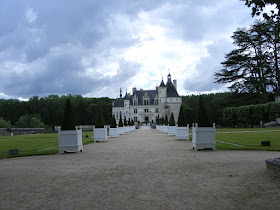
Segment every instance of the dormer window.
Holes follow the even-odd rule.
[[[138,100],[137,99],[133,99],[133,105],[138,105]]]
[[[154,105],[158,105],[158,95],[156,93],[154,100]]]
[[[138,97],[137,99],[136,95],[134,95],[133,100],[133,105],[138,105]]]
[[[143,104],[145,105],[149,105],[150,104],[149,101],[149,97],[146,92],[145,95],[143,97]]]

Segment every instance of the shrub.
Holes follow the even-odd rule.
[[[76,127],[75,123],[76,119],[75,121],[75,116],[71,102],[69,98],[68,98],[66,102],[65,108],[64,110],[64,114],[62,122],[61,130],[75,130],[75,125]]]
[[[234,127],[237,125],[240,127],[246,127],[255,125],[259,125],[260,121],[267,122],[271,121],[275,121],[276,118],[280,117],[280,103],[278,102],[271,102],[269,103],[263,104],[251,105],[235,107],[229,107],[224,109],[223,113],[223,117],[226,122]]]
[[[185,118],[185,115],[184,110],[182,105],[180,108],[180,110],[178,120],[178,127],[186,127],[187,126],[187,122]]]
[[[104,128],[104,124],[105,125],[103,116],[102,111],[100,108],[99,111],[98,110],[95,126],[95,128]]]
[[[5,121],[1,116],[0,119],[0,128],[5,128],[10,129],[11,127],[11,122],[9,121]]]
[[[113,114],[111,121],[110,127],[112,128],[116,128],[117,125],[116,124],[115,116]]]
[[[210,116],[208,110],[207,110],[205,105],[204,102],[202,95],[200,95],[199,98],[198,110],[197,115],[197,122],[199,127],[211,127],[213,126],[211,120],[210,121]]]
[[[169,122],[170,127],[171,126],[175,126],[175,121],[173,113],[171,113],[170,119]]]

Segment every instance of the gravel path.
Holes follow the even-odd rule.
[[[266,169],[265,164],[265,159],[280,157],[280,152],[250,151],[193,151],[190,141],[176,141],[174,136],[169,136],[155,130],[142,128],[114,139],[109,139],[107,143],[95,143],[84,146],[84,152],[59,155],[40,156],[6,159],[0,160],[0,209],[280,209],[280,178]]]

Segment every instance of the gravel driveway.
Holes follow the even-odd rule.
[[[280,157],[280,152],[250,151],[193,151],[190,141],[176,141],[174,136],[170,136],[145,127],[140,129],[116,138],[109,139],[107,143],[95,143],[84,146],[84,152],[59,155],[40,156],[6,159],[0,160],[0,209],[280,209],[280,179],[265,168],[265,159]]]

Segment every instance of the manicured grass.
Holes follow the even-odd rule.
[[[280,127],[273,127],[269,128],[220,128],[216,129],[216,132],[237,132],[252,131],[271,131],[276,130],[280,131]]]
[[[216,138],[215,136],[216,142],[216,149],[221,150],[259,150],[276,151],[280,151],[280,127],[271,128],[224,128],[216,129]],[[261,141],[270,141],[271,146],[267,147],[261,146]],[[192,140],[192,135],[190,135],[190,140]],[[222,140],[224,142],[218,142]],[[236,143],[238,145],[232,145]]]
[[[240,145],[241,146],[232,145],[219,142],[216,141],[216,149],[227,150],[261,150],[280,151],[280,131],[270,131],[267,129],[265,129],[249,130],[253,132],[245,132],[245,133],[241,131],[240,130],[236,131],[233,129],[230,131],[222,131],[225,132],[233,132],[231,133],[219,133],[219,131],[216,132],[216,140]],[[271,146],[267,147],[265,147],[261,146],[261,141],[270,141]]]
[[[2,158],[15,157],[27,156],[38,155],[45,155],[54,154],[58,153],[58,135],[59,134],[55,133],[54,134],[50,134],[28,135],[6,136],[0,136],[0,159]],[[83,132],[83,145],[94,142],[93,141],[93,132]],[[18,149],[19,151],[19,155],[9,155],[9,149]],[[86,138],[86,135],[88,135],[88,138]]]

